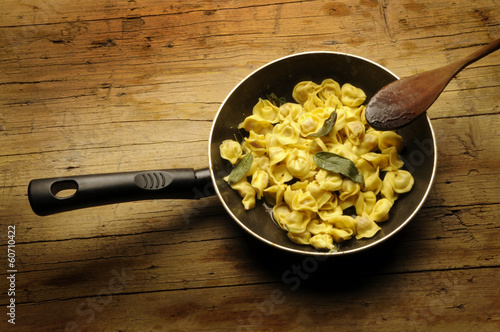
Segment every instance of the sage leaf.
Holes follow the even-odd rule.
[[[237,182],[244,177],[244,176],[248,171],[252,165],[253,161],[253,156],[251,152],[249,152],[238,162],[232,170],[228,177],[227,181],[230,185]]]
[[[319,168],[329,171],[341,174],[349,178],[353,181],[364,185],[364,178],[355,165],[351,160],[342,156],[329,152],[324,151],[316,153],[313,157],[313,160]]]
[[[282,97],[281,98],[277,97],[274,93],[269,93],[271,94],[267,94],[266,96],[269,101],[276,106],[279,107],[286,103],[286,98]]]
[[[330,253],[335,253],[339,251],[339,248],[338,247],[334,245],[334,248],[330,249],[329,252]]]
[[[309,134],[308,137],[321,137],[329,134],[330,130],[331,131],[335,124],[337,118],[337,114],[336,109],[337,109],[337,105],[336,104],[335,109],[332,113],[331,113],[329,117],[324,123],[321,129],[315,133]]]

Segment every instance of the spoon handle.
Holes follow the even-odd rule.
[[[472,63],[497,50],[500,48],[500,37],[487,45],[477,50],[466,57],[449,65],[452,67],[455,67],[455,74],[464,68]]]

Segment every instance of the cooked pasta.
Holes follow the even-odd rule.
[[[410,173],[402,169],[403,163],[399,155],[402,147],[402,137],[394,131],[376,131],[365,120],[365,92],[349,83],[342,85],[332,79],[326,79],[320,85],[310,81],[299,82],[294,88],[292,95],[295,101],[277,105],[269,99],[259,99],[252,112],[238,127],[249,133],[241,143],[235,140],[224,140],[220,147],[220,156],[235,165],[249,152],[253,157],[252,165],[239,181],[228,184],[241,195],[244,208],[248,210],[254,208],[257,200],[263,199],[273,207],[272,217],[294,243],[312,246],[319,250],[335,250],[336,244],[353,238],[359,239],[372,237],[381,229],[379,223],[386,221],[389,217],[390,210],[399,196],[411,190],[415,180]],[[324,150],[350,160],[364,179],[362,183],[342,174],[318,167],[313,156]],[[336,120],[331,130],[322,137],[310,136],[320,131],[332,113],[336,111]]]

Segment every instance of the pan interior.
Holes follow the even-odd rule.
[[[271,217],[269,207],[258,201],[254,209],[245,212],[238,193],[229,187],[223,179],[231,170],[230,163],[220,157],[219,147],[223,140],[234,139],[238,124],[251,114],[253,107],[257,102],[259,97],[264,99],[267,94],[272,93],[293,102],[292,93],[293,87],[301,81],[310,80],[320,84],[325,78],[332,78],[341,84],[350,83],[364,90],[367,96],[367,101],[383,86],[399,78],[392,73],[374,62],[357,56],[332,52],[308,52],[285,57],[270,63],[252,73],[237,85],[222,104],[214,121],[209,142],[209,158],[210,168],[217,192],[226,210],[244,229],[261,240],[284,250],[305,254],[336,255],[354,252],[370,247],[388,238],[406,225],[421,207],[429,192],[434,176],[436,165],[435,140],[430,121],[426,115],[419,117],[415,122],[397,131],[403,138],[405,147],[401,153],[401,157],[405,163],[405,168],[414,176],[415,184],[411,192],[400,196],[391,210],[389,220],[379,224],[382,229],[372,238],[359,240],[353,239],[342,243],[338,252],[330,252],[318,251],[311,246],[304,246],[295,244],[289,240],[285,232],[274,223]]]

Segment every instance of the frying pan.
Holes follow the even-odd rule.
[[[405,164],[405,168],[414,176],[415,183],[411,192],[400,196],[391,210],[389,220],[379,224],[381,229],[373,238],[344,241],[336,252],[319,251],[311,246],[303,246],[291,242],[284,231],[273,222],[269,206],[259,202],[254,209],[247,211],[243,208],[239,194],[228,186],[223,179],[231,170],[230,163],[220,157],[219,147],[223,140],[234,138],[238,126],[251,112],[258,99],[272,93],[289,101],[293,101],[292,95],[293,87],[301,81],[308,80],[320,83],[327,78],[332,78],[341,84],[350,83],[364,90],[368,101],[379,89],[399,78],[388,70],[372,61],[358,56],[335,52],[306,52],[283,57],[267,64],[250,74],[233,89],[222,103],[213,123],[209,139],[208,155],[209,159],[209,169],[175,169],[48,178],[32,180],[28,188],[28,196],[33,211],[40,216],[94,206],[148,199],[198,199],[206,196],[217,195],[229,215],[247,232],[264,242],[289,252],[311,255],[340,255],[361,251],[381,243],[398,232],[416,215],[429,193],[436,172],[436,141],[429,118],[424,114],[409,125],[398,130],[404,141],[404,148],[400,155]],[[59,197],[62,191],[73,188],[74,194]]]

